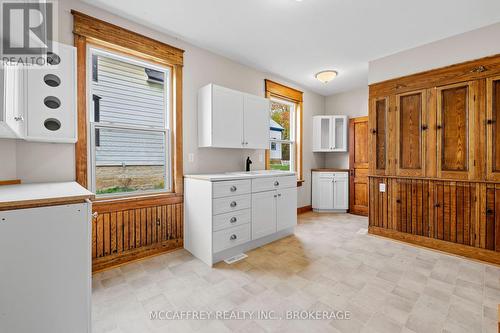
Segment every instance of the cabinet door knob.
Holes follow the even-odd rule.
[[[13,118],[15,119],[13,120],[18,121],[24,121],[24,117],[22,116],[17,116]]]
[[[279,181],[275,181],[274,184],[274,186],[279,186],[280,182],[279,184]]]
[[[281,194],[278,194],[278,197],[281,197]]]
[[[237,189],[237,187],[235,186],[231,186],[230,190],[231,192],[235,192]]]
[[[237,238],[238,237],[234,234],[230,236],[230,240],[236,240]]]
[[[486,211],[486,215],[493,215],[494,213],[492,209],[487,209]]]
[[[237,206],[237,203],[234,201],[233,200],[230,204],[230,207],[234,207],[233,208]]]
[[[424,124],[425,125],[421,125],[423,126],[421,127],[423,131],[424,131],[428,129],[428,126]]]
[[[441,125],[437,125],[436,127],[438,130],[442,129],[442,126]]]
[[[237,222],[237,218],[236,217],[232,217],[230,220],[230,223],[234,223]]]
[[[488,125],[490,125],[494,123],[495,121],[492,119],[488,119],[487,122]]]
[[[377,132],[377,130],[376,129],[372,129],[371,132],[372,134],[376,134]]]

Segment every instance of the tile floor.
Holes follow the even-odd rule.
[[[97,274],[93,277],[93,332],[250,332],[381,332],[497,332],[497,307],[500,302],[500,268],[423,249],[365,234],[368,219],[346,214],[324,214],[308,213],[300,216],[295,235],[250,252],[245,260],[233,265],[219,264],[212,269],[182,250],[149,259]],[[182,311],[271,310],[277,313],[296,310],[342,310],[351,312],[351,320],[306,320],[302,321],[270,320],[176,320],[149,320],[149,312],[162,311]]]

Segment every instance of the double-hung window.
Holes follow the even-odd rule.
[[[124,55],[93,47],[89,47],[87,54],[88,94],[90,164],[89,168],[92,190],[99,196],[137,195],[142,193],[169,192],[172,187],[170,148],[171,102],[172,97],[171,78],[172,69]]]
[[[296,150],[295,115],[296,104],[287,101],[272,97],[271,102],[270,139],[269,168],[273,170],[278,170],[295,171]]]

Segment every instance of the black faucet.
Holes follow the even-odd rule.
[[[251,157],[247,157],[246,162],[246,171],[249,172],[250,170],[250,166],[252,163],[251,159],[249,158]]]

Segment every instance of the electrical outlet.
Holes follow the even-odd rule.
[[[188,156],[188,161],[191,163],[195,162],[194,161],[194,155],[193,153],[189,153]]]
[[[386,184],[384,183],[380,183],[379,186],[379,191],[382,192],[386,192]]]

